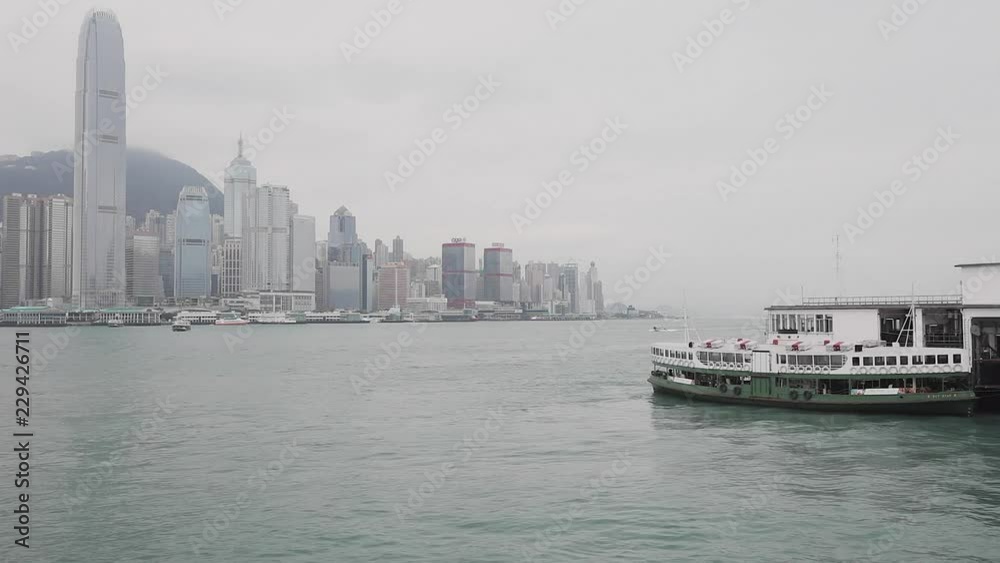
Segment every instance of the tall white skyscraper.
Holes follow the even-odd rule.
[[[246,204],[248,195],[257,187],[257,169],[243,156],[244,143],[241,135],[238,145],[238,154],[231,162],[225,172],[224,181],[224,236],[229,237],[242,237],[244,230],[244,219],[246,212]]]
[[[72,288],[74,304],[82,308],[92,308],[124,305],[126,292],[125,231],[126,205],[126,125],[124,45],[121,28],[115,15],[108,10],[93,10],[86,16],[80,32],[76,84],[76,123],[74,143],[75,168],[74,177]]]
[[[180,191],[176,212],[176,229],[174,261],[174,298],[178,300],[206,298],[211,295],[211,217],[208,198],[205,188],[198,186],[186,186]]]
[[[241,251],[242,291],[288,291],[290,287],[288,257],[290,247],[289,218],[289,191],[287,187],[266,184],[248,191],[246,213],[243,219],[243,233]]]

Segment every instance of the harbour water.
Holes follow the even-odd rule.
[[[651,341],[680,340],[681,332],[650,333],[650,321],[608,321],[601,324],[571,322],[208,327],[173,334],[169,328],[32,330],[31,558],[12,547],[13,478],[0,479],[5,555],[23,560],[57,562],[326,561],[472,562],[539,561],[996,561],[1000,538],[1000,417],[918,418],[812,413],[688,402],[652,396],[647,350]],[[9,415],[0,418],[8,446],[13,447],[13,384],[0,390]],[[736,335],[744,321],[720,321],[711,334]],[[0,358],[3,373],[13,374],[11,353]],[[11,474],[12,454],[3,464]]]

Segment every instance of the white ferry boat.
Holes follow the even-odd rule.
[[[171,326],[173,332],[186,332],[191,330],[192,326],[191,322],[183,319],[178,319],[173,322]]]
[[[216,320],[214,320],[214,324],[218,326],[237,326],[250,324],[249,320],[241,318],[236,312],[225,312],[220,314],[219,314]]]
[[[189,322],[193,325],[205,325],[214,324],[219,315],[216,311],[204,310],[184,310],[177,313],[175,317],[176,320],[184,320]]]
[[[296,320],[281,312],[271,312],[267,313],[259,312],[249,313],[249,322],[256,324],[297,324]]]
[[[998,351],[1000,319],[1000,263],[960,264],[964,284],[958,295],[838,298],[806,298],[799,304],[768,307],[766,336],[758,342],[744,338],[658,343],[651,347],[653,370],[649,381],[656,392],[671,393],[699,400],[823,410],[970,415],[978,399],[981,407],[1000,399],[1000,355]]]

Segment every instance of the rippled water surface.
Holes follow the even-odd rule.
[[[207,327],[176,334],[165,328],[81,330],[43,367],[41,348],[52,340],[62,344],[62,331],[33,331],[31,480],[31,559],[12,550],[13,454],[5,454],[0,492],[4,522],[3,553],[34,561],[284,561],[500,562],[509,561],[996,561],[1000,558],[1000,417],[924,418],[817,414],[747,407],[692,404],[652,395],[646,351],[652,341],[680,338],[680,333],[649,333],[649,322],[609,321],[600,326],[566,322],[343,326]],[[5,452],[13,448],[13,375],[3,386]],[[13,353],[0,360],[9,375]]]

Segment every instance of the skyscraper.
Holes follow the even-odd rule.
[[[525,266],[525,280],[527,288],[527,295],[522,295],[521,300],[535,305],[539,305],[547,301],[544,291],[545,287],[546,267],[545,263],[531,262]]]
[[[314,293],[316,292],[315,277],[315,247],[316,241],[315,218],[310,216],[300,215],[293,215],[291,222],[291,233],[290,270],[291,290]]]
[[[356,228],[356,219],[346,207],[341,206],[330,219],[328,236],[329,262],[359,265],[361,252],[358,246],[358,240]]]
[[[0,270],[0,308],[12,307],[27,301],[49,298],[68,299],[71,295],[71,261],[72,203],[70,199],[62,195],[44,198],[16,193],[3,198],[3,266]]]
[[[176,213],[176,221],[174,283],[174,296],[176,300],[208,298],[211,294],[211,217],[208,198],[205,188],[198,186],[187,186],[182,189],[178,197]]]
[[[574,314],[579,314],[581,311],[580,304],[580,282],[579,269],[577,263],[571,263],[561,266],[562,271],[559,288],[563,296],[563,300],[569,302],[569,311]]]
[[[476,267],[475,244],[466,242],[463,238],[454,238],[451,242],[442,244],[442,284],[443,294],[448,299],[448,308],[460,308],[473,307],[475,303],[478,273]]]
[[[257,186],[257,169],[243,156],[244,142],[241,134],[238,144],[238,153],[224,172],[224,236],[229,237],[242,237],[244,232],[244,220],[246,212],[247,197]]]
[[[73,203],[71,199],[62,195],[57,195],[46,199],[44,206],[45,254],[43,266],[47,283],[47,297],[61,299],[68,302],[72,299],[72,265]]]
[[[378,309],[385,310],[393,308],[405,309],[409,292],[409,270],[405,264],[397,262],[391,262],[378,270]]]
[[[404,243],[402,238],[398,235],[393,239],[392,246],[391,261],[400,263],[404,262]]]
[[[127,293],[130,300],[139,306],[149,306],[163,298],[162,280],[159,269],[160,249],[160,243],[158,234],[139,228],[127,242],[126,254],[127,274]]]
[[[74,179],[72,286],[74,304],[83,308],[124,305],[126,290],[125,259],[126,167],[125,64],[122,32],[116,16],[108,10],[91,10],[84,20],[79,37],[76,84],[76,123],[74,143],[75,168]]]
[[[230,237],[223,242],[222,249],[222,261],[220,275],[220,292],[222,297],[235,297],[239,295],[241,291],[241,265],[241,238]]]
[[[27,300],[43,298],[45,293],[42,269],[43,247],[43,221],[42,200],[34,195],[24,195],[16,193],[3,198],[3,221],[4,239],[2,277],[0,281],[0,308],[9,308],[23,304]]]
[[[375,239],[373,254],[374,258],[374,263],[376,268],[380,268],[391,261],[388,249],[387,247],[381,239]]]
[[[289,189],[285,186],[265,184],[251,190],[248,194],[242,241],[241,256],[242,291],[286,291],[290,289],[288,266],[288,253],[290,248],[289,223]]]
[[[483,272],[484,282],[484,298],[489,301],[506,302],[513,302],[513,265],[512,250],[499,243],[494,243],[492,247],[484,249],[484,268]]]

